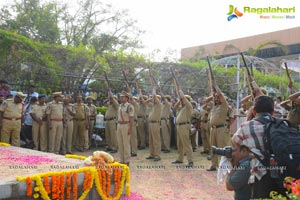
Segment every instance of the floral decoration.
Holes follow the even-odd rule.
[[[39,198],[47,200],[54,199],[74,199],[84,200],[94,185],[100,197],[105,200],[120,199],[121,196],[124,189],[124,184],[126,187],[126,195],[130,196],[130,175],[128,166],[114,161],[113,157],[104,152],[97,151],[90,157],[85,159],[85,163],[91,165],[77,169],[58,172],[51,172],[25,177],[17,177],[17,181],[25,181],[27,185],[26,196],[35,198],[35,199]],[[78,173],[84,173],[84,179],[82,188],[83,192],[79,198],[78,195]],[[111,191],[111,179],[113,179],[115,184],[114,191]],[[68,158],[74,158],[83,159],[74,155]],[[49,176],[51,179],[51,184],[49,184]],[[33,189],[32,185],[36,185]]]
[[[300,200],[300,179],[296,179],[291,177],[286,177],[284,180],[284,188],[286,188],[287,189],[286,194],[286,196],[283,195],[278,193],[277,191],[273,191],[270,193],[270,197],[273,199],[278,200],[285,200],[289,199],[294,200]]]

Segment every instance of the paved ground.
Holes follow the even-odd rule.
[[[218,185],[216,181],[217,172],[207,172],[206,170],[210,165],[210,161],[206,160],[206,156],[201,155],[202,148],[200,147],[193,153],[194,161],[194,168],[191,169],[184,166],[188,164],[186,159],[184,164],[178,165],[171,164],[172,161],[176,160],[177,156],[177,151],[173,148],[170,153],[161,153],[161,161],[156,162],[144,159],[149,155],[149,149],[139,150],[137,157],[132,157],[130,162],[131,178],[131,191],[140,195],[146,199],[153,200],[155,199],[162,200],[166,199],[183,200],[193,199],[198,200],[213,200],[227,200],[232,199],[233,193],[226,190],[225,185]],[[104,150],[105,146],[100,146],[97,148],[92,148],[85,152],[74,152],[75,154],[89,156],[96,150]],[[118,152],[111,155],[118,161],[119,157]]]

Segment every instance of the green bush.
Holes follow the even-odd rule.
[[[105,113],[107,109],[107,107],[103,106],[99,107],[96,107],[97,113],[97,114],[102,113],[100,114],[105,115]]]

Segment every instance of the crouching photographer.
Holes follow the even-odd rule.
[[[247,200],[251,198],[251,185],[248,184],[248,180],[250,176],[250,163],[249,150],[246,146],[234,144],[233,147],[228,146],[223,148],[220,148],[212,147],[213,151],[211,151],[215,154],[224,156],[228,159],[231,164],[232,168],[228,175],[227,174],[226,182],[226,186],[227,190],[232,191],[234,191],[234,199],[237,200]]]

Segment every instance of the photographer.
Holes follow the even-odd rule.
[[[276,184],[272,180],[270,174],[266,169],[261,161],[264,160],[264,156],[263,152],[265,148],[263,141],[264,131],[265,133],[265,127],[263,123],[253,119],[252,120],[242,123],[241,126],[233,136],[232,141],[233,145],[244,145],[248,147],[251,151],[250,155],[251,159],[250,160],[251,174],[247,183],[251,184],[251,198],[255,199],[262,198],[268,198],[271,191],[277,191]],[[271,97],[262,95],[255,98],[253,112],[256,118],[263,117],[270,120],[269,116],[273,114],[274,110],[274,102]]]
[[[247,200],[251,198],[251,185],[248,184],[248,180],[250,176],[250,163],[249,150],[246,146],[234,144],[232,150],[232,157],[230,161],[233,168],[227,176],[226,181],[226,186],[227,190],[232,191],[234,191],[234,199],[237,200]]]

